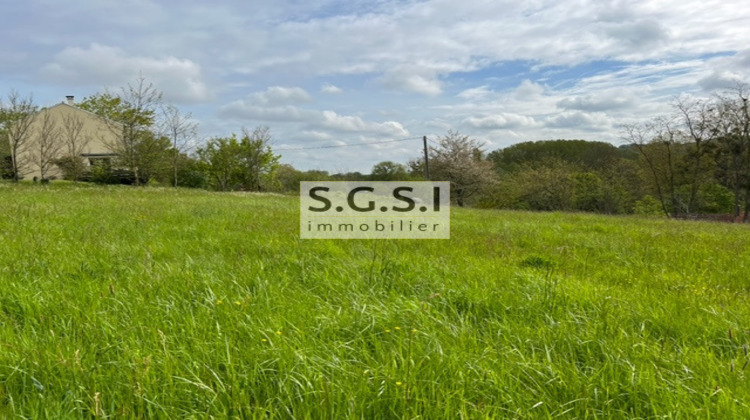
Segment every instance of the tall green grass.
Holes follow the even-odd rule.
[[[0,184],[0,417],[37,418],[113,417],[269,418],[750,418],[749,348],[750,334],[750,231],[747,226],[573,214],[453,209],[451,240],[299,240],[298,199],[291,197],[162,189],[60,185],[43,186]]]

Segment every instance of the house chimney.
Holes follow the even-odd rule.
[[[74,96],[72,95],[68,95],[66,96],[67,102],[67,104],[73,106],[74,104]]]

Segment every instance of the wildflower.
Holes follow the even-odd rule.
[[[401,328],[397,326],[393,328],[396,330],[400,330]]]
[[[220,299],[216,301],[217,306],[218,305],[220,305],[224,302]]]
[[[398,381],[396,382],[396,386],[401,386],[402,384],[402,382]]]
[[[417,333],[417,329],[412,329],[411,332],[414,333],[412,334]]]
[[[267,342],[267,339],[264,338],[260,340],[263,342]]]
[[[235,301],[235,304],[239,306],[240,304],[241,306],[241,302],[239,301]]]
[[[386,333],[390,333],[392,331],[390,329],[386,329],[385,331]]]
[[[282,332],[277,330],[276,333],[276,334],[280,336],[281,334],[282,336]]]

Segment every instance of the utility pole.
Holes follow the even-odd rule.
[[[426,180],[430,180],[429,171],[428,149],[427,146],[427,137],[423,135],[424,158],[425,160],[425,176]]]

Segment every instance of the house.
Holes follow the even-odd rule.
[[[41,110],[34,115],[29,125],[23,147],[18,149],[17,158],[20,174],[26,179],[62,179],[64,174],[60,158],[67,158],[69,162],[72,156],[76,157],[77,165],[81,172],[87,172],[92,166],[109,163],[117,155],[112,151],[122,130],[122,126],[83,109],[76,107],[73,96],[67,96],[65,101],[58,104]]]

